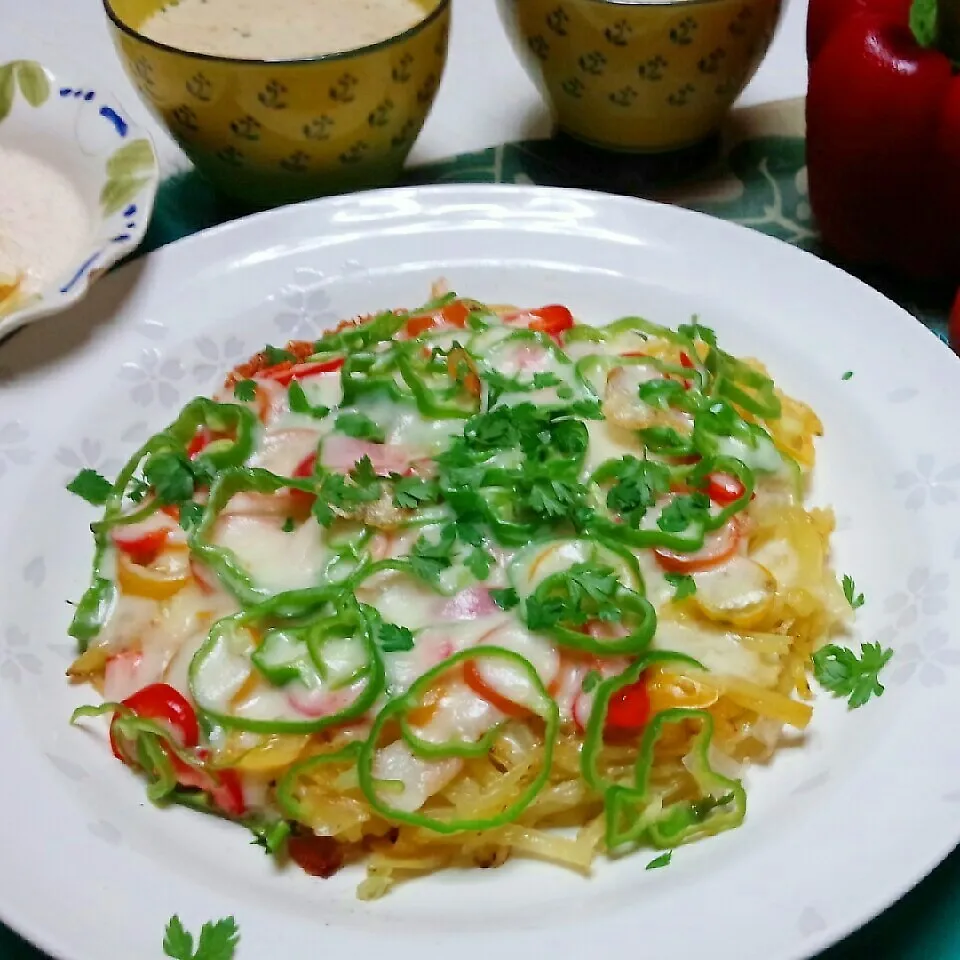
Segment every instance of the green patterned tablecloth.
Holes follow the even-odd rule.
[[[582,187],[667,200],[751,227],[825,257],[813,224],[807,194],[801,101],[785,101],[735,113],[720,143],[697,154],[656,162],[640,158],[598,155],[562,138],[506,144],[409,171],[406,184],[453,183],[507,183]],[[960,960],[960,852],[956,852],[923,883],[869,925],[823,955],[818,960]],[[161,187],[154,217],[141,254],[244,213],[223,200],[196,174],[189,172],[170,178]],[[949,290],[908,286],[871,273],[860,277],[899,303],[945,340],[946,316],[952,294]],[[43,960],[42,955],[0,924],[0,960]],[[824,923],[817,915],[804,918],[811,936]]]

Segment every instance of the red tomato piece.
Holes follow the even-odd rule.
[[[529,329],[544,333],[560,343],[562,333],[574,326],[574,318],[569,309],[561,305],[549,305],[535,310],[530,311],[530,316],[534,318],[529,324]]]
[[[617,734],[633,734],[643,729],[650,717],[650,701],[644,678],[642,676],[637,682],[618,689],[609,700],[604,726],[605,732]]]
[[[128,556],[136,565],[145,566],[153,562],[166,544],[169,536],[169,530],[162,528],[136,532],[125,531],[122,527],[115,527],[111,533],[111,537],[116,547]]]
[[[507,716],[517,718],[527,718],[530,711],[499,693],[486,682],[480,672],[474,660],[468,660],[464,666],[464,681],[477,695],[488,702]]]
[[[166,727],[179,745],[185,748],[195,747],[199,741],[199,726],[195,712],[192,706],[181,693],[168,684],[156,683],[145,687],[123,701],[123,705],[139,717],[154,720]],[[115,718],[110,727],[110,743],[116,757],[127,763],[127,757],[122,749]]]

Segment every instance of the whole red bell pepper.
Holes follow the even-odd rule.
[[[806,105],[808,178],[811,206],[825,244],[852,264],[893,268],[912,278],[960,281],[960,76],[952,66],[960,57],[960,0],[810,0],[807,39],[809,85]]]

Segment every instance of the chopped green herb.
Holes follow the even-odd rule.
[[[843,374],[841,378],[843,381],[847,381],[853,378],[855,372],[848,370]]]
[[[607,493],[606,504],[611,510],[622,515],[629,515],[635,524],[658,498],[666,494],[670,487],[670,473],[665,464],[650,460],[641,460],[629,455],[609,467],[615,482]]]
[[[343,434],[357,439],[380,443],[385,442],[385,434],[382,428],[366,415],[359,412],[339,414],[334,427]]]
[[[409,561],[412,570],[416,576],[429,583],[435,583],[442,572],[453,564],[453,550],[456,540],[455,528],[451,525],[443,528],[440,533],[439,539],[435,541],[428,539],[425,535],[421,535],[414,545]]]
[[[93,468],[83,468],[66,487],[68,491],[95,506],[101,506],[105,504],[114,486]]]
[[[863,705],[873,696],[881,696],[885,690],[879,679],[879,673],[892,657],[893,649],[882,650],[878,643],[866,643],[861,646],[860,658],[850,649],[834,644],[827,644],[812,655],[815,677],[822,686],[837,696],[847,697],[849,708],[854,709]]]
[[[287,362],[293,362],[296,358],[291,352],[285,349],[278,348],[268,344],[262,352],[266,363],[270,366],[275,366]]]
[[[671,863],[672,857],[672,851],[669,850],[650,861],[646,866],[645,870],[659,869],[667,866]]]
[[[389,653],[408,652],[414,648],[414,634],[408,628],[385,622],[379,626],[377,633],[377,642],[382,652]]]
[[[570,386],[564,385],[557,388],[557,397],[562,400],[571,400],[574,396],[574,391]]]
[[[692,595],[696,592],[696,583],[693,577],[687,574],[667,573],[664,578],[675,588],[673,600],[680,601]]]
[[[294,413],[306,415],[318,419],[324,419],[330,412],[328,407],[321,405],[315,405],[311,404],[301,384],[297,380],[293,380],[289,386],[288,395],[290,410]]]
[[[163,948],[165,955],[173,960],[233,960],[239,940],[238,926],[232,916],[213,923],[204,923],[195,948],[193,936],[185,930],[179,917],[174,915],[166,926]]]
[[[237,382],[234,386],[234,395],[236,399],[242,402],[251,402],[256,399],[257,385],[255,381],[251,379],[246,379]]]
[[[671,533],[682,532],[692,525],[703,524],[709,514],[710,502],[709,497],[699,491],[689,495],[681,495],[672,500],[663,510],[657,520],[657,526],[665,532]]]
[[[480,547],[477,547],[470,553],[465,561],[465,565],[470,572],[480,581],[486,580],[489,575],[493,562],[493,558],[487,551]]]
[[[516,590],[512,588],[494,588],[490,590],[491,599],[502,610],[507,611],[517,606],[520,601]]]
[[[189,534],[201,524],[204,512],[204,509],[202,505],[193,501],[186,501],[179,506],[179,523],[182,529]]]
[[[286,533],[290,533],[294,531],[296,525],[294,519],[291,517],[287,517],[284,522],[282,526],[282,531]]]
[[[842,578],[842,587],[844,595],[851,608],[855,610],[863,606],[865,602],[865,598],[862,592],[857,595],[855,583],[852,577],[845,574]]]
[[[403,477],[397,474],[393,474],[390,479],[394,481],[393,494],[393,503],[398,507],[404,509],[417,509],[422,506],[436,502],[439,498],[439,486],[435,480],[425,480],[417,476]]]
[[[146,463],[143,470],[144,478],[154,492],[158,501],[166,505],[178,504],[190,499],[193,495],[195,488],[195,467],[184,453],[155,453]]]

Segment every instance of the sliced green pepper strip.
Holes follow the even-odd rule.
[[[460,832],[493,829],[513,821],[528,807],[548,780],[551,769],[554,745],[559,727],[559,709],[544,687],[536,671],[526,659],[516,653],[492,646],[480,646],[459,652],[420,677],[403,696],[389,702],[375,720],[368,739],[362,746],[358,763],[358,772],[361,789],[373,809],[388,820],[420,827],[447,835]],[[528,676],[537,696],[539,709],[534,712],[544,720],[544,754],[542,766],[536,777],[507,808],[494,816],[480,819],[448,819],[427,814],[400,810],[387,804],[378,794],[373,770],[380,736],[387,724],[394,719],[402,719],[404,713],[416,705],[432,684],[452,667],[462,662],[485,657],[505,659],[518,667]],[[444,756],[459,756],[455,751],[462,748],[464,744],[447,744]]]
[[[614,786],[607,793],[607,823],[606,838],[608,851],[647,838],[657,848],[671,848],[740,826],[746,813],[746,794],[741,782],[721,775],[711,768],[707,755],[713,732],[713,716],[706,710],[673,708],[657,714],[645,728],[636,763],[634,787]],[[650,782],[656,744],[665,726],[694,719],[701,724],[684,762],[701,794],[701,798],[693,801],[678,801],[663,807],[662,798],[651,793]]]
[[[462,401],[463,391],[458,388],[443,390],[428,385],[426,381],[416,370],[407,350],[397,350],[397,364],[401,375],[412,393],[421,414],[425,417],[436,420],[449,419],[467,419],[475,415],[478,409],[478,402],[466,404]]]
[[[294,488],[310,492],[315,491],[310,479],[295,479],[283,477],[260,468],[232,467],[221,472],[212,485],[200,524],[190,534],[188,544],[192,554],[218,576],[221,583],[244,605],[258,604],[268,596],[270,592],[256,586],[230,550],[211,544],[209,540],[219,514],[235,494],[242,492],[273,493],[283,488]]]
[[[334,763],[356,762],[362,746],[359,740],[337,750],[312,756],[296,763],[283,774],[276,787],[276,799],[284,816],[298,822],[306,822],[307,812],[296,795],[297,780],[303,775],[318,766]]]
[[[261,733],[305,733],[316,732],[361,716],[375,703],[385,687],[385,671],[373,635],[365,618],[357,614],[357,637],[363,642],[369,667],[365,674],[366,682],[361,692],[353,702],[336,713],[324,717],[299,719],[242,717],[224,712],[206,698],[200,688],[201,674],[208,661],[219,653],[222,645],[229,647],[231,641],[230,632],[238,627],[244,628],[269,618],[277,610],[275,605],[266,604],[260,607],[223,619],[214,624],[207,639],[194,656],[189,669],[189,683],[191,696],[198,709],[208,720],[228,728]],[[251,656],[253,651],[247,650],[243,654]]]
[[[703,670],[702,666],[697,660],[684,654],[665,651],[649,651],[638,659],[620,674],[602,681],[596,687],[589,719],[586,725],[580,759],[581,775],[588,785],[599,792],[604,793],[617,784],[600,776],[598,765],[598,758],[603,746],[603,735],[609,703],[614,694],[621,689],[635,684],[646,669],[658,664],[677,663]]]

